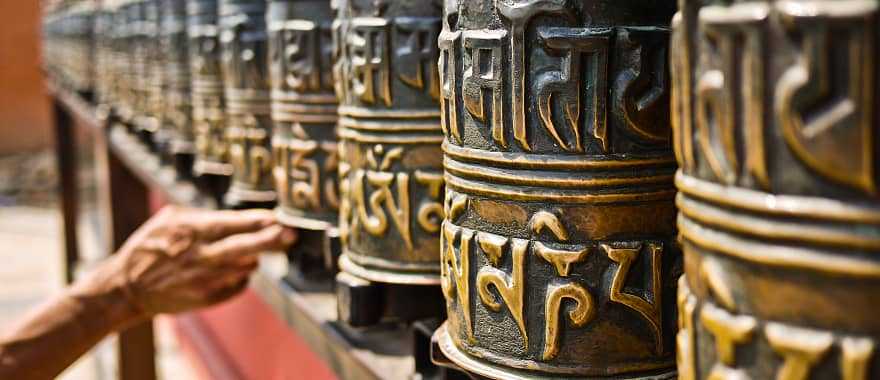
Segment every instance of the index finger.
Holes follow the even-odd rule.
[[[255,232],[277,223],[273,211],[254,209],[253,210],[235,211],[226,210],[222,211],[203,211],[197,214],[191,219],[190,224],[198,232],[200,237],[204,240],[213,241],[222,239],[228,236],[243,233]]]

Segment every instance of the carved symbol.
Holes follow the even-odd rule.
[[[502,40],[507,32],[502,31],[464,31],[463,36],[463,45],[465,49],[464,62],[464,71],[462,79],[462,100],[466,108],[475,119],[481,122],[486,122],[486,111],[484,100],[483,89],[491,91],[491,111],[492,117],[491,126],[492,136],[495,141],[503,147],[507,147],[507,143],[504,133],[502,72]],[[486,58],[490,62],[483,62]]]
[[[821,358],[830,348],[833,342],[833,337],[831,333],[810,330],[783,325],[778,323],[770,322],[765,328],[765,334],[770,345],[775,351],[783,356],[784,360],[776,375],[776,380],[804,380],[808,379],[811,367],[818,362]]]
[[[614,248],[607,244],[600,245],[611,260],[618,264],[618,268],[613,277],[609,296],[610,300],[627,306],[639,313],[648,321],[655,335],[655,348],[658,355],[663,354],[662,315],[662,246],[655,243],[648,243],[648,249],[650,254],[651,292],[651,300],[623,292],[627,277],[642,248],[642,244],[640,242],[635,248]]]
[[[592,94],[586,97],[591,101],[593,136],[599,140],[603,151],[607,152],[608,146],[605,114],[606,102],[607,53],[611,29],[603,29],[540,27],[537,32],[547,51],[563,51],[561,71],[552,71],[541,74],[536,80],[535,87],[538,99],[538,110],[543,126],[564,151],[584,152],[580,131],[580,95],[582,83],[580,76],[582,55],[589,54],[589,80]],[[553,95],[561,100],[569,136],[561,135],[555,124],[553,114]],[[523,148],[529,151],[528,142],[524,142]],[[523,131],[523,141],[527,141],[527,137]]]
[[[671,122],[673,129],[674,150],[677,160],[683,171],[689,173],[695,166],[693,151],[693,131],[691,123],[692,111],[692,95],[691,90],[692,76],[688,35],[682,15],[679,11],[672,19],[672,33],[670,47],[670,57],[672,86],[670,103],[672,111]]]
[[[701,324],[714,335],[718,361],[712,368],[709,378],[745,378],[745,372],[736,368],[735,348],[737,344],[747,343],[751,339],[757,323],[754,318],[747,316],[735,316],[711,304],[705,304],[702,308],[700,315]]]
[[[379,18],[356,18],[351,21],[351,28],[348,35],[348,55],[350,55],[352,92],[364,102],[372,104],[377,101],[377,97],[387,106],[392,106],[390,75],[388,24],[386,20]]]
[[[784,25],[790,34],[801,37],[801,52],[795,65],[788,69],[778,81],[775,106],[786,142],[795,154],[805,165],[831,180],[860,189],[871,194],[875,193],[874,168],[873,106],[874,100],[874,45],[875,15],[878,5],[875,1],[851,1],[847,7],[817,2],[802,3],[786,1],[777,5]],[[835,69],[834,55],[845,58],[846,66]],[[835,72],[845,73],[846,78],[835,84]],[[834,42],[830,39],[834,27]],[[842,30],[834,25],[845,25]]]
[[[698,131],[698,141],[707,161],[717,178],[727,184],[734,184],[740,169],[736,151],[736,128],[738,124],[745,125],[748,147],[747,166],[759,184],[765,187],[769,185],[763,148],[764,144],[763,137],[763,91],[764,76],[763,61],[763,29],[769,10],[767,4],[749,3],[730,7],[712,6],[704,7],[700,13],[700,24],[705,33],[703,50],[707,52],[701,59],[701,65],[707,67],[698,80],[696,119]],[[742,82],[740,86],[736,82],[738,65],[742,65]],[[740,87],[744,92],[741,103],[743,108],[741,112],[737,108]],[[713,135],[720,135],[718,144],[714,140]],[[739,123],[741,113],[744,121]],[[715,154],[720,149],[721,155]]]
[[[639,137],[652,142],[666,142],[669,137],[669,125],[662,121],[668,120],[668,100],[669,91],[666,42],[669,37],[668,30],[654,27],[622,27],[617,30],[616,48],[622,54],[621,61],[627,65],[618,75],[612,90],[615,105],[619,110],[627,127]]]
[[[438,68],[440,76],[441,108],[441,126],[445,135],[451,137],[451,140],[460,144],[461,140],[458,124],[458,107],[456,95],[456,89],[458,85],[456,73],[457,69],[456,65],[457,63],[456,52],[458,48],[460,32],[453,32],[448,29],[448,26],[444,25],[444,29],[439,36],[438,43],[440,51],[440,57],[438,63]],[[443,24],[448,24],[445,20]]]
[[[321,80],[319,46],[319,34],[317,26],[314,22],[305,20],[290,20],[278,25],[271,26],[278,35],[279,42],[273,48],[271,54],[275,63],[272,67],[280,71],[272,77],[281,78],[284,84],[297,91],[315,91],[321,89]]]
[[[462,311],[461,314],[465,321],[469,342],[474,343],[473,329],[471,321],[468,277],[470,273],[469,264],[470,245],[473,237],[473,231],[466,230],[461,233],[460,252],[456,258],[454,246],[456,237],[461,229],[444,220],[440,246],[446,247],[443,251],[441,270],[441,287],[448,302],[457,298]],[[456,292],[453,293],[453,286]]]
[[[868,378],[870,361],[874,348],[874,344],[872,339],[847,337],[842,339],[841,346],[842,355],[840,364],[843,380],[863,380]]]
[[[523,316],[523,298],[525,285],[524,268],[524,261],[529,241],[521,239],[512,239],[511,250],[512,274],[508,275],[500,269],[490,266],[481,268],[476,278],[479,297],[484,305],[489,309],[495,312],[501,312],[501,305],[490,292],[489,285],[493,286],[508,308],[522,335],[524,349],[528,347],[528,337]],[[495,238],[480,239],[488,233],[481,233],[478,236],[481,246],[488,246],[489,250],[485,250],[490,261],[502,250],[508,239],[503,237]]]
[[[439,20],[431,18],[400,17],[395,19],[395,28],[398,36],[408,35],[404,43],[399,43],[396,52],[396,65],[401,81],[408,85],[417,89],[424,89],[427,76],[427,88],[432,99],[439,99],[438,66],[434,63],[438,62],[437,42],[439,30]],[[424,64],[428,65],[428,70],[425,74]]]
[[[417,170],[414,174],[417,183],[427,187],[429,196],[435,201],[431,202],[424,202],[419,208],[417,215],[417,219],[421,227],[426,231],[432,233],[438,232],[440,228],[440,223],[444,217],[444,213],[443,205],[439,203],[441,192],[444,182],[442,174],[436,173],[431,173]]]
[[[446,210],[446,214],[450,221],[455,221],[467,210],[468,204],[468,196],[464,194],[460,194],[449,191],[447,194],[446,200],[448,203],[448,209]]]
[[[558,241],[566,242],[569,238],[568,234],[565,228],[559,220],[556,215],[546,211],[539,211],[534,214],[530,220],[529,225],[532,232],[536,235],[540,235],[544,228],[549,228]]]
[[[380,144],[367,151],[366,158],[371,170],[360,170],[355,173],[352,190],[354,194],[358,220],[367,232],[375,236],[381,236],[386,233],[388,226],[388,217],[385,212],[386,208],[390,214],[392,219],[409,251],[414,250],[410,230],[409,174],[404,172],[394,173],[389,171],[394,161],[399,160],[404,149],[400,147],[392,149],[385,153],[383,146]],[[365,198],[364,179],[376,190],[370,195],[369,200],[371,215],[367,212]],[[391,188],[392,182],[396,182],[398,200],[395,201]],[[376,156],[382,156],[381,162],[377,160]]]
[[[579,251],[571,251],[554,249],[546,247],[545,245],[539,242],[534,242],[535,251],[538,255],[549,263],[553,265],[557,272],[562,277],[567,277],[570,272],[571,266],[575,263],[583,261],[586,257],[588,253],[588,249],[584,249]]]
[[[595,308],[593,298],[586,289],[575,283],[566,283],[564,284],[550,284],[547,289],[545,309],[545,346],[542,356],[542,360],[550,360],[556,357],[559,351],[560,320],[558,316],[562,313],[563,299],[569,299],[575,303],[574,307],[568,310],[568,317],[573,327],[582,327],[595,317]]]
[[[510,21],[510,41],[511,57],[509,70],[512,90],[512,120],[514,137],[523,149],[529,152],[530,148],[526,134],[525,100],[526,102],[525,84],[527,71],[525,61],[526,54],[525,49],[525,33],[528,22],[532,17],[542,13],[560,12],[565,10],[565,0],[496,0],[496,7],[500,15]]]

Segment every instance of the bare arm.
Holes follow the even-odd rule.
[[[167,207],[136,231],[116,254],[89,275],[29,314],[0,337],[0,378],[31,379],[47,379],[55,377],[106,335],[161,313],[173,313],[210,305],[230,298],[245,288],[249,274],[257,267],[257,256],[264,251],[283,249],[295,240],[295,233],[276,224],[270,211],[202,211]]]

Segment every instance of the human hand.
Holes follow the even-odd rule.
[[[296,231],[277,225],[272,212],[265,210],[227,211],[210,211],[167,206],[139,228],[110,260],[96,271],[88,283],[97,287],[118,289],[130,305],[133,314],[141,318],[148,318],[161,313],[174,313],[211,305],[227,299],[245,289],[250,273],[256,268],[259,254],[267,251],[287,249],[296,239]]]

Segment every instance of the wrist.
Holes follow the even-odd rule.
[[[120,275],[121,271],[116,268],[119,263],[119,257],[112,257],[94,271],[70,288],[69,292],[72,297],[88,303],[97,310],[101,310],[101,317],[105,323],[116,328],[122,328],[148,318],[138,305],[124,277]]]

